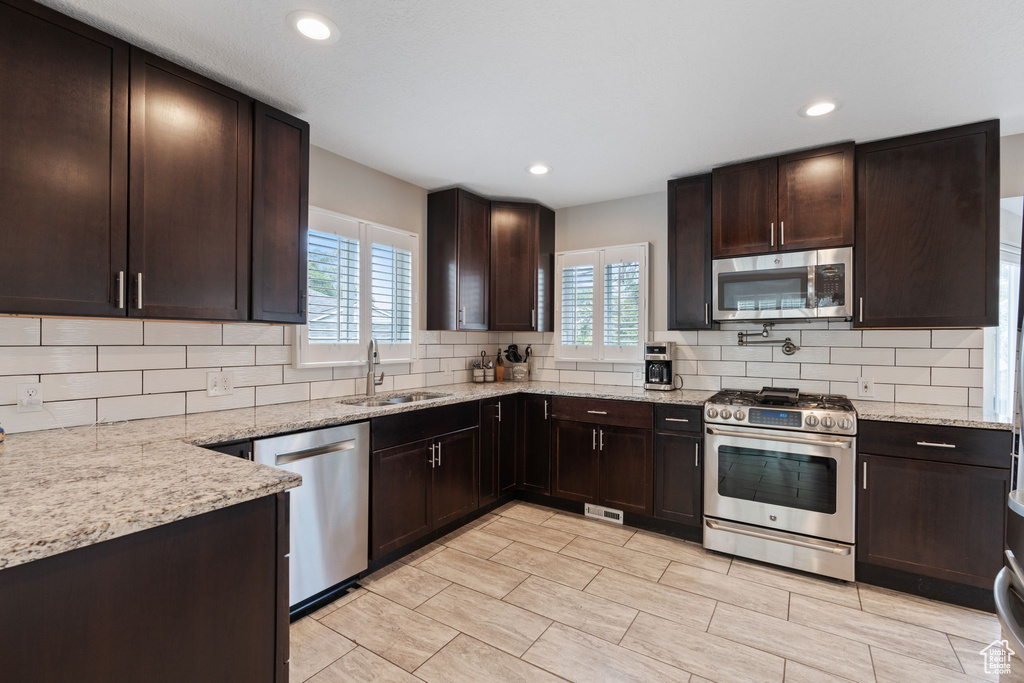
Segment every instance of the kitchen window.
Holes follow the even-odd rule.
[[[648,245],[644,243],[598,249],[556,253],[555,309],[556,327],[555,334],[556,358],[570,360],[639,361],[642,357],[642,348],[647,334],[648,278]]]
[[[381,357],[388,361],[409,360],[414,357],[414,340],[416,332],[416,274],[418,238],[415,234],[367,222],[311,206],[309,214],[308,249],[308,324],[296,328],[295,363],[296,367],[315,367],[365,363],[366,348],[372,335],[379,342]]]
[[[985,408],[994,411],[997,415],[1010,416],[1014,415],[1014,395],[1017,345],[1018,295],[1020,285],[1021,263],[1021,249],[1015,245],[1003,243],[1000,248],[999,277],[999,326],[985,328],[984,337],[983,381]]]

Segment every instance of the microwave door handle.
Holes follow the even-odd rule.
[[[852,444],[848,441],[818,441],[818,440],[759,433],[755,434],[727,431],[709,427],[707,429],[708,433],[717,436],[736,437],[750,439],[781,442],[828,447],[849,449]]]
[[[814,313],[816,316],[818,305],[816,294],[815,285],[816,263],[808,266],[807,291],[807,298],[808,306]]]

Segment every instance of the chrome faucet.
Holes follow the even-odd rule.
[[[371,397],[375,395],[375,387],[383,384],[385,373],[381,372],[379,378],[374,377],[374,366],[380,364],[378,344],[375,338],[371,338],[368,347],[368,370],[366,380],[366,396]]]

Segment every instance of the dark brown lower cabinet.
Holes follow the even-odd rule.
[[[564,420],[553,420],[552,425],[553,475],[552,496],[583,502],[598,503],[600,487],[599,466],[600,462],[596,444],[597,427],[591,424]]]
[[[478,428],[472,428],[436,438],[433,443],[434,449],[434,458],[431,468],[432,528],[437,528],[468,514],[476,509],[478,501],[476,467],[478,447]]]
[[[1006,504],[1010,481],[1010,470],[907,458],[861,454],[857,528],[858,562],[990,589],[995,576],[1002,566]]]
[[[551,448],[551,409],[549,397],[532,395],[522,395],[519,408],[519,418],[521,422],[518,465],[519,472],[518,479],[519,486],[526,490],[544,494],[550,494]]]
[[[513,490],[516,484],[517,410],[517,396],[511,395],[480,401],[480,504],[484,505]]]
[[[702,514],[702,438],[698,436],[658,432],[654,438],[654,516],[660,519],[700,526]]]
[[[272,495],[0,571],[0,678],[6,681],[100,683],[208,681],[282,683],[288,681],[288,553],[287,494]]]

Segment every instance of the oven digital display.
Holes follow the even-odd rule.
[[[749,410],[749,423],[773,426],[790,427],[801,427],[803,420],[801,412],[792,410],[779,410],[754,408]]]

